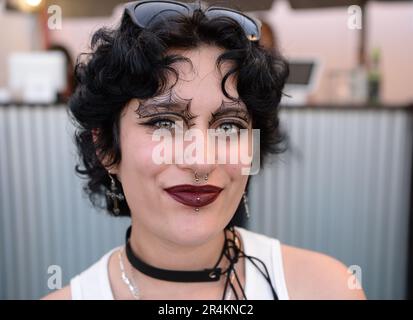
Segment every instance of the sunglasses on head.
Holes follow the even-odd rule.
[[[188,4],[175,1],[138,1],[129,3],[125,7],[125,11],[131,18],[134,23],[141,28],[145,28],[160,20],[165,20],[169,18],[173,18],[180,15],[188,16],[193,14],[193,12],[200,6],[196,6],[194,2]],[[260,21],[241,12],[227,8],[210,6],[205,11],[205,15],[211,19],[219,17],[226,17],[235,20],[243,29],[247,37],[251,41],[259,41],[261,34],[261,23]]]

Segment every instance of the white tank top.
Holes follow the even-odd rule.
[[[244,246],[244,253],[249,256],[253,256],[263,261],[267,268],[274,288],[277,294],[279,300],[288,300],[289,298],[284,274],[280,240],[256,233],[240,227],[235,227],[241,236],[241,240]],[[108,273],[108,263],[110,255],[119,248],[114,248],[93,265],[78,275],[71,279],[70,283],[72,300],[114,300]],[[239,261],[245,261],[245,284],[244,291],[248,300],[273,300],[273,296],[269,284],[257,268],[247,259],[243,259]]]

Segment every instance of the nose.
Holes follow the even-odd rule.
[[[193,165],[178,164],[177,166],[181,169],[187,172],[190,177],[191,178],[193,183],[204,183],[209,181],[210,180],[215,167],[215,165],[204,164],[200,165],[199,164]]]
[[[210,165],[206,166],[202,165],[202,166],[197,165],[197,166],[186,167],[185,169],[189,172],[193,181],[193,182],[197,183],[208,182],[214,170],[214,166]]]
[[[210,178],[217,165],[217,157],[215,148],[208,147],[208,143],[215,143],[208,136],[207,127],[201,130],[198,126],[198,129],[194,128],[192,141],[184,141],[183,148],[184,148],[183,163],[176,163],[179,169],[189,172],[194,182],[197,183],[207,182]],[[185,157],[189,154],[189,158]]]

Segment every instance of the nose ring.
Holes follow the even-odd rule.
[[[199,178],[196,171],[195,171],[194,175],[195,177],[195,181],[198,182],[199,182]],[[208,181],[208,173],[204,176],[204,180],[207,181]]]

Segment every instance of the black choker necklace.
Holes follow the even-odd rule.
[[[228,240],[225,231],[225,242],[219,258],[217,262],[213,268],[196,271],[187,271],[173,270],[161,269],[150,265],[144,262],[134,254],[129,241],[132,226],[130,226],[126,233],[126,242],[125,249],[128,260],[133,267],[148,276],[162,280],[177,282],[211,282],[220,280],[221,274],[225,274],[226,271],[222,272],[222,269],[218,267],[224,255],[228,257],[227,251],[229,247],[227,244]],[[238,259],[238,251],[235,249],[236,256],[231,263],[231,269]]]
[[[218,281],[223,274],[226,274],[225,286],[223,291],[222,300],[226,299],[226,295],[228,288],[233,292],[235,299],[239,300],[239,298],[247,299],[246,293],[237,274],[235,266],[239,258],[248,259],[252,265],[256,267],[259,272],[265,279],[268,283],[274,298],[278,301],[278,297],[271,280],[267,267],[263,261],[256,257],[248,255],[241,249],[240,239],[235,231],[234,226],[227,226],[224,231],[225,239],[224,245],[220,256],[214,268],[197,271],[183,271],[160,269],[147,264],[140,259],[133,253],[129,240],[131,232],[131,227],[129,227],[126,233],[126,242],[125,249],[127,258],[133,267],[143,273],[151,277],[163,280],[175,282],[209,282]],[[218,266],[224,255],[229,260],[229,267],[222,271]],[[236,282],[242,293],[242,297],[239,296],[229,275],[233,275]],[[226,229],[232,234],[232,239],[227,238]],[[256,264],[259,263],[261,267]]]

